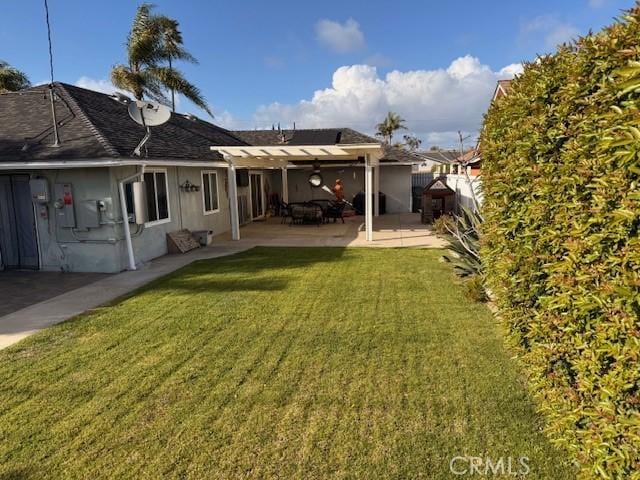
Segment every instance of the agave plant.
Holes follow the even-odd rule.
[[[480,255],[480,243],[479,232],[482,218],[479,212],[475,209],[472,210],[465,207],[461,207],[461,213],[455,216],[450,220],[444,223],[445,228],[451,236],[450,249],[456,256],[444,256],[445,261],[452,263],[457,274],[461,277],[467,277],[475,275],[482,275],[483,271]]]

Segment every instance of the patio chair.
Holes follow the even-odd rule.
[[[288,204],[283,201],[279,201],[279,214],[281,217],[281,224],[283,224],[287,222],[287,218],[291,218],[291,209],[290,204]]]
[[[337,219],[341,219],[343,224],[345,223],[343,214],[346,206],[346,202],[330,202],[324,215],[325,220],[333,219],[334,224]]]

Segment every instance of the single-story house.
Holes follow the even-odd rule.
[[[151,128],[151,137],[137,157],[133,152],[146,132],[128,116],[129,99],[122,95],[109,95],[62,83],[55,83],[53,89],[56,129],[52,121],[51,90],[48,84],[0,96],[0,268],[27,268],[58,271],[118,272],[167,253],[166,233],[183,229],[212,231],[216,234],[231,230],[237,239],[240,224],[263,218],[273,197],[293,201],[327,197],[326,192],[309,186],[308,176],[319,168],[326,184],[331,187],[336,178],[343,179],[348,196],[363,190],[385,192],[387,212],[411,212],[411,169],[416,160],[411,154],[392,147],[383,147],[374,139],[348,128],[284,131],[230,131],[190,115],[173,114],[167,123]],[[146,198],[144,222],[137,214],[141,210],[134,198]],[[144,197],[137,197],[134,181],[141,181]],[[367,228],[371,229],[372,217],[367,217]],[[374,207],[368,207],[367,213],[375,212]]]
[[[428,173],[439,174],[454,173],[453,170],[458,166],[454,163],[461,153],[455,150],[451,150],[433,149],[435,150],[419,151],[415,154],[421,158],[421,162],[415,165],[413,171],[415,173]]]

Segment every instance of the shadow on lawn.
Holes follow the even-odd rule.
[[[256,247],[232,255],[196,261],[165,276],[157,279],[114,300],[107,305],[114,305],[147,291],[175,291],[180,290],[185,292],[226,291],[277,291],[286,288],[288,281],[285,276],[269,275],[269,279],[247,277],[247,274],[257,274],[265,270],[276,271],[280,269],[291,269],[304,268],[314,264],[335,262],[344,260],[348,249],[341,247]],[[218,275],[230,275],[226,279]]]
[[[275,291],[284,290],[287,286],[289,282],[281,278],[273,278],[268,280],[262,279],[240,279],[234,278],[226,279],[212,278],[210,274],[196,275],[184,275],[176,277],[166,281],[154,288],[155,291],[164,290],[175,292],[177,291],[192,292],[224,292]]]
[[[19,469],[10,470],[4,473],[0,473],[0,480],[24,480],[40,478],[40,476],[35,474],[37,473],[32,470],[29,470],[23,468]]]
[[[202,272],[219,274],[230,273],[255,273],[262,270],[290,269],[295,268],[304,268],[313,264],[337,262],[344,259],[347,249],[343,247],[255,247],[249,250],[229,256],[197,261],[180,272],[198,273]]]

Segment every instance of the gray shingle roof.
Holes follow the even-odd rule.
[[[42,85],[17,92],[0,94],[0,161],[64,160],[68,161],[101,158],[134,158],[132,152],[145,133],[144,129],[129,117],[126,104],[109,95],[62,83],[55,83],[56,99],[55,105],[61,143],[59,147],[53,147],[53,134],[48,85]],[[275,145],[281,144],[280,134],[275,130],[256,130],[230,131],[200,119],[192,119],[180,114],[173,114],[166,124],[152,128],[152,135],[146,146],[146,158],[162,160],[198,160],[209,161],[222,158],[220,154],[210,150],[210,146]],[[348,128],[284,130],[285,137],[293,144],[325,144],[334,139],[340,144],[379,143],[377,139]],[[384,162],[421,162],[420,158],[407,151],[391,146],[385,146]],[[293,140],[297,132],[299,140]]]
[[[441,163],[451,163],[456,161],[461,152],[454,150],[430,150],[426,151],[421,151],[417,153],[424,159],[429,160]]]
[[[379,140],[349,128],[334,128],[330,129],[309,129],[283,130],[284,137],[288,140],[287,144],[300,144],[295,141],[296,133],[303,132],[305,140],[312,140],[306,145],[312,145],[327,144],[323,142],[327,137],[322,133],[331,132],[340,132],[338,144],[379,143]],[[278,145],[282,144],[281,134],[276,130],[268,129],[270,130],[247,130],[233,131],[232,133],[241,139],[252,145]],[[409,152],[396,147],[387,145],[385,148],[385,157],[380,161],[387,162],[418,163],[422,161],[421,158]],[[315,143],[313,139],[319,139]]]
[[[101,158],[131,158],[133,150],[145,134],[143,127],[132,121],[127,112],[127,105],[105,94],[62,83],[56,83],[55,88],[58,98],[55,103],[61,143],[60,147],[53,147],[53,134],[48,85],[38,86],[19,92],[0,94],[0,161],[49,160],[75,160]],[[200,119],[190,119],[180,114],[173,114],[166,124],[152,128],[152,136],[147,145],[146,158],[172,160],[210,160],[221,158],[219,154],[210,150],[211,145],[247,145],[227,130]]]

